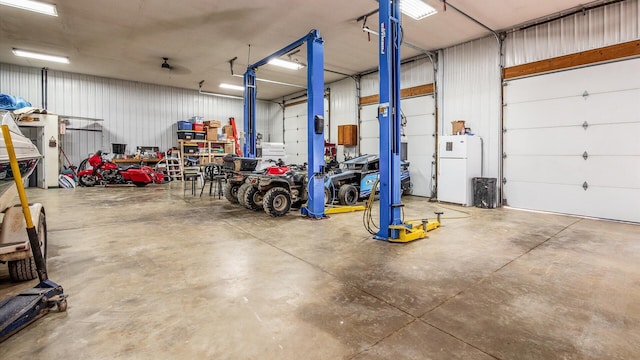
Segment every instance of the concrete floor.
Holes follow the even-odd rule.
[[[30,200],[45,204],[49,228],[49,276],[64,286],[69,305],[67,313],[51,313],[0,345],[0,359],[463,359],[639,359],[640,351],[640,226],[505,209],[489,210],[470,208],[473,217],[443,220],[443,226],[423,240],[407,244],[394,244],[372,240],[362,225],[362,213],[341,214],[322,221],[305,220],[294,214],[274,219],[261,212],[257,214],[213,197],[184,197],[179,184],[140,187],[29,190]],[[432,215],[437,206],[419,198],[405,197],[407,219]],[[33,286],[37,283],[9,283],[6,265],[0,265],[0,299]],[[460,217],[462,213],[446,210],[445,216]]]

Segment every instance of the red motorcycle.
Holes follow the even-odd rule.
[[[92,169],[86,169],[81,171],[77,174],[80,185],[90,187],[100,184],[125,184],[132,183],[140,188],[150,183],[161,183],[164,179],[164,174],[155,172],[150,166],[131,166],[127,168],[119,168],[118,165],[110,161],[103,159],[101,150],[99,150],[87,160]]]

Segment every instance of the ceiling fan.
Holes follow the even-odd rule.
[[[167,57],[163,57],[164,62],[161,64],[161,68],[164,70],[169,71],[173,69],[173,67],[168,63],[168,59]]]
[[[163,62],[161,64],[161,68],[163,71],[170,72],[173,74],[181,75],[184,74],[189,74],[192,72],[188,69],[180,66],[176,66],[168,63],[169,58],[167,57],[162,57]]]

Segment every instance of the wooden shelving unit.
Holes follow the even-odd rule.
[[[183,157],[185,167],[192,167],[205,165],[209,163],[216,162],[216,158],[221,158],[228,154],[235,154],[235,144],[229,140],[178,140],[178,147]],[[197,160],[197,165],[193,166],[187,158],[189,158]],[[204,144],[204,146],[200,148],[200,144]],[[191,150],[195,148],[195,151]]]

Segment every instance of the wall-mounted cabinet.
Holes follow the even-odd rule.
[[[351,146],[357,146],[358,138],[357,125],[338,125],[338,145]]]

